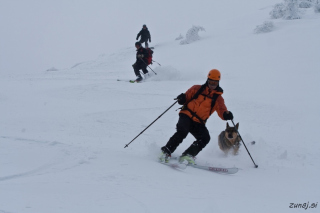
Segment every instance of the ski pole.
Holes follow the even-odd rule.
[[[127,144],[126,144],[124,148],[129,147],[127,146],[131,143],[138,137],[147,129],[156,121],[164,114],[179,101],[176,101],[167,109],[156,119],[148,126],[141,132],[132,140]]]
[[[258,168],[258,166],[254,161],[252,157],[245,144],[238,130],[239,129],[236,129],[239,137],[240,137],[240,138],[248,153],[251,159],[255,166],[255,168]],[[231,120],[234,126],[235,128],[235,125],[233,121],[234,120]]]
[[[160,66],[162,65],[157,62],[158,61],[151,60],[154,62],[155,62]]]
[[[141,58],[139,59],[142,60],[145,65],[147,65],[157,76],[157,73],[148,66],[148,64],[146,64],[144,60]]]

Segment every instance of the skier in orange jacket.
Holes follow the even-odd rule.
[[[196,139],[190,147],[186,150],[183,153],[179,158],[180,162],[187,160],[189,164],[195,164],[194,157],[209,143],[210,139],[209,131],[205,125],[207,120],[212,113],[216,111],[219,117],[223,120],[233,120],[233,114],[229,111],[225,105],[223,97],[222,98],[223,91],[219,84],[221,77],[220,71],[216,69],[212,69],[208,74],[208,77],[206,83],[202,85],[194,85],[184,93],[180,94],[177,98],[179,104],[183,105],[179,114],[179,120],[176,127],[177,131],[169,140],[166,145],[161,148],[162,152],[161,156],[158,158],[163,162],[168,162],[172,154],[183,140],[187,137],[188,133],[191,133]]]

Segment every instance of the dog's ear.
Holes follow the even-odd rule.
[[[226,128],[229,128],[229,125],[227,121]]]
[[[236,126],[235,126],[238,131],[239,126],[239,123],[237,123]]]

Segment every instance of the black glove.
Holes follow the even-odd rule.
[[[151,43],[151,40],[148,41]]]
[[[177,102],[181,105],[185,104],[186,100],[186,95],[184,93],[180,93],[182,94],[178,95],[176,99],[174,99],[179,101]]]
[[[231,111],[230,110],[228,114],[227,111],[223,113],[223,116],[224,120],[233,120],[233,115]]]

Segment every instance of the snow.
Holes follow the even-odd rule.
[[[255,34],[253,29],[271,19],[269,13],[278,0],[266,1],[245,0],[240,2],[222,1],[184,2],[152,1],[147,5],[157,10],[146,11],[147,21],[138,15],[138,10],[144,11],[141,2],[118,1],[110,3],[80,1],[76,6],[70,3],[40,3],[41,25],[34,26],[35,15],[31,15],[32,5],[21,2],[15,2],[24,18],[21,22],[12,14],[14,3],[5,1],[1,14],[9,22],[0,21],[1,25],[14,29],[29,24],[28,33],[23,29],[16,44],[10,38],[1,50],[0,94],[0,213],[137,212],[257,212],[261,213],[278,212],[318,212],[320,207],[291,209],[290,204],[318,203],[320,197],[318,176],[320,147],[316,136],[320,115],[319,57],[320,49],[320,16],[311,8],[304,9],[300,20],[272,19],[274,27],[271,32]],[[189,167],[182,171],[173,169],[156,162],[160,151],[175,131],[179,105],[175,105],[126,148],[127,144],[172,105],[175,97],[196,84],[204,84],[209,69],[218,68],[222,74],[221,86],[224,90],[223,96],[229,110],[233,112],[235,123],[240,122],[239,131],[252,157],[260,167],[256,168],[242,145],[238,156],[226,155],[218,148],[217,137],[227,124],[214,113],[207,123],[212,140],[197,157],[197,162],[208,165],[239,168],[239,172],[233,175],[224,175]],[[143,23],[147,25],[153,38],[150,46],[154,46],[154,59],[162,65],[155,63],[151,66],[157,75],[150,70],[150,77],[144,83],[132,84],[116,79],[130,80],[135,78],[131,65],[135,62],[134,40]],[[42,36],[42,26],[47,22],[46,29],[57,28],[52,19],[54,8],[60,8],[60,16],[69,15],[69,22],[61,22],[67,39],[51,36],[33,50],[24,35],[33,40],[29,33]],[[103,44],[88,32],[82,37],[81,31],[73,23],[73,17],[79,18],[89,31],[102,29],[101,22],[93,23],[95,19],[103,20],[112,32],[114,26],[120,24],[119,33],[107,33]],[[207,31],[199,32],[200,40],[182,46],[174,39],[180,34],[184,34],[192,25],[202,25]],[[194,140],[190,134],[173,154],[178,157]],[[84,38],[95,47],[83,46],[77,55],[73,55],[71,49],[78,43],[80,47]],[[15,39],[18,34],[9,30],[3,33],[4,39],[12,32]],[[99,42],[105,53],[101,54],[96,46]],[[66,30],[68,26],[75,31],[73,36]],[[41,47],[44,53],[52,53],[39,57]],[[88,8],[83,18],[78,14]],[[65,46],[59,54],[60,42]],[[102,13],[108,5],[108,13]]]

